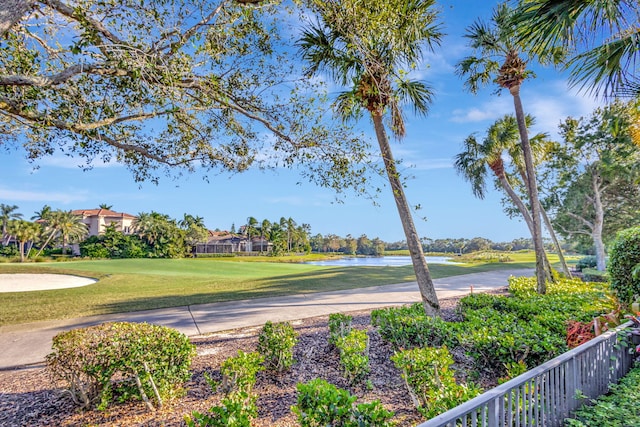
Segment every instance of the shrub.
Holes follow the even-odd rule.
[[[640,263],[640,227],[633,227],[619,232],[611,246],[609,252],[609,259],[608,270],[611,282],[611,286],[621,301],[627,303],[631,302],[640,295],[640,277],[634,275],[634,271]]]
[[[222,364],[220,371],[222,375],[222,380],[217,389],[227,394],[238,392],[242,392],[250,395],[255,384],[257,373],[264,369],[261,365],[265,359],[258,352],[247,353],[239,350],[237,356],[226,359]]]
[[[339,338],[343,337],[349,334],[351,330],[352,326],[352,316],[339,313],[333,313],[329,315],[328,325],[329,329],[329,342],[333,345],[335,345]]]
[[[597,260],[596,256],[584,256],[586,257],[581,258],[577,261],[575,266],[578,271],[581,271],[586,268],[596,268],[597,264]]]
[[[337,426],[344,427],[389,427],[393,424],[389,420],[394,416],[392,412],[388,411],[377,401],[355,405],[357,397],[351,395],[348,391],[338,388],[324,380],[318,378],[305,383],[297,384],[298,393],[297,404],[291,408],[297,416],[301,427]]]
[[[292,326],[287,322],[283,322],[274,324],[268,321],[264,326],[259,336],[258,343],[258,351],[264,358],[265,362],[265,366],[269,369],[281,372],[290,368],[294,362],[293,355],[293,349],[297,341],[297,335]]]
[[[586,268],[582,270],[583,274],[583,280],[587,282],[608,282],[609,280],[608,273],[605,271],[600,271],[596,269],[592,268]]]
[[[464,332],[460,338],[462,344],[466,349],[468,354],[473,357],[478,368],[493,370],[497,368],[501,370],[506,364],[516,361],[523,361],[529,366],[536,366],[567,350],[565,338],[565,326],[563,320],[559,319],[559,331],[554,332],[536,320],[522,321],[514,313],[502,312],[491,309],[482,309],[477,311],[463,323]],[[502,370],[497,374],[504,374]]]
[[[344,370],[345,378],[352,383],[356,383],[364,379],[369,372],[369,338],[366,331],[353,329],[345,336],[338,338],[336,345],[340,352],[340,362]]]
[[[371,324],[377,327],[382,338],[393,345],[396,350],[416,347],[450,345],[454,345],[452,330],[448,323],[440,318],[426,316],[421,302],[408,306],[397,307],[375,310],[371,312]]]
[[[104,409],[115,400],[124,401],[135,399],[143,399],[149,408],[154,408],[149,396],[153,397],[158,405],[162,405],[163,400],[177,395],[182,392],[182,384],[190,378],[189,368],[196,349],[185,335],[171,328],[143,323],[120,322],[104,324],[60,333],[53,338],[53,352],[47,356],[47,367],[53,378],[65,381],[74,401],[86,409],[95,405],[100,409]]]
[[[428,348],[419,348],[397,352],[392,356],[392,360],[397,368],[401,371],[411,397],[418,411],[426,418],[432,418],[478,395],[480,391],[474,384],[467,385],[457,384],[453,372],[450,367],[454,362],[447,348]]]
[[[261,365],[265,359],[257,352],[247,353],[239,350],[237,356],[226,359],[221,366],[222,381],[218,384],[208,379],[210,384],[214,390],[219,390],[225,393],[220,406],[212,406],[209,411],[211,415],[195,411],[185,417],[185,421],[188,427],[250,427],[252,419],[257,416],[256,396],[253,392],[257,373],[264,369]]]

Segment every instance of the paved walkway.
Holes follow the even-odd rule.
[[[337,291],[288,296],[186,306],[109,315],[23,324],[0,327],[0,370],[10,369],[41,364],[51,349],[52,338],[60,332],[110,321],[122,321],[145,322],[172,327],[191,337],[243,327],[259,326],[270,320],[274,322],[289,321],[341,312],[345,312],[414,303],[421,300],[416,282],[341,291]],[[478,292],[507,286],[508,276],[532,276],[533,269],[520,269],[468,274],[433,280],[439,299],[468,294],[471,286]]]

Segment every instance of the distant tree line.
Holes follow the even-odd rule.
[[[348,235],[344,237],[333,234],[315,234],[310,241],[312,251],[320,253],[339,253],[353,255],[361,255],[380,256],[389,251],[409,250],[406,241],[385,242],[377,237],[371,239],[364,234],[357,238]],[[533,250],[533,243],[531,238],[520,238],[507,242],[494,242],[488,239],[480,237],[470,239],[464,238],[444,238],[440,239],[422,238],[421,243],[424,252],[447,253],[456,253],[461,254],[482,251],[508,251]],[[545,244],[551,251],[553,246],[551,242],[545,240]]]

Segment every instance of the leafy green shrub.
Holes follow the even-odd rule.
[[[393,345],[394,349],[399,349],[430,346],[454,345],[452,330],[449,324],[440,318],[426,316],[421,302],[410,306],[394,307],[371,311],[371,324],[377,327],[382,338]]]
[[[611,246],[609,252],[609,259],[608,270],[611,282],[611,286],[621,301],[627,303],[631,302],[640,295],[640,277],[633,274],[634,269],[640,264],[640,227],[633,227],[619,232]]]
[[[427,347],[396,352],[392,357],[395,366],[402,371],[402,376],[405,381],[411,397],[418,411],[426,418],[432,418],[478,395],[481,390],[472,384],[468,385],[457,384],[453,371],[449,368],[454,362],[447,348],[431,348]]]
[[[237,356],[226,359],[221,366],[222,381],[218,383],[208,380],[214,390],[218,390],[225,393],[221,406],[214,406],[208,411],[212,414],[205,414],[195,411],[189,416],[185,416],[185,421],[188,427],[250,427],[252,419],[257,416],[256,396],[253,392],[257,373],[264,369],[262,365],[264,359],[258,352],[246,353],[239,349]]]
[[[329,329],[329,341],[332,345],[336,345],[337,340],[342,337],[348,335],[351,330],[352,326],[352,316],[341,313],[333,313],[329,315],[328,325]]]
[[[578,271],[583,271],[583,269],[588,268],[596,268],[597,264],[597,260],[596,256],[586,256],[582,258],[581,258],[577,261],[575,266]]]
[[[464,323],[463,328],[465,332],[460,339],[468,354],[473,357],[479,369],[486,369],[490,370],[501,369],[508,363],[516,361],[523,361],[529,366],[536,366],[558,355],[567,350],[564,331],[565,325],[563,321],[559,319],[560,330],[555,332],[546,327],[536,320],[522,321],[513,313],[499,311],[488,308],[475,311]]]
[[[317,378],[306,383],[297,384],[298,393],[297,404],[291,408],[297,416],[301,427],[339,426],[344,427],[388,427],[392,426],[391,420],[393,413],[384,409],[379,401],[354,405],[357,397],[352,395],[346,390],[340,389],[322,379]]]
[[[638,409],[638,403],[640,400],[640,367],[632,369],[618,384],[611,385],[610,392],[606,395],[592,402],[593,406],[585,406],[577,410],[575,414],[575,418],[565,420],[565,426],[570,427],[605,426],[611,427],[640,426],[640,412]]]
[[[356,383],[364,379],[369,372],[369,338],[365,330],[352,329],[347,335],[337,339],[336,345],[340,352],[340,363],[344,370],[345,378],[352,383]]]
[[[182,392],[182,384],[190,378],[189,368],[196,349],[185,335],[171,328],[143,323],[118,322],[72,330],[58,334],[53,339],[53,352],[46,356],[47,367],[53,378],[65,381],[74,401],[86,409],[95,405],[104,410],[111,402],[138,399],[144,400],[148,407],[153,408],[149,395],[161,406],[164,399],[170,398]]]
[[[249,410],[245,407],[244,403],[246,396],[240,393],[229,396],[225,396],[222,400],[222,405],[211,407],[208,411],[212,414],[205,414],[195,411],[190,415],[185,416],[185,422],[188,427],[251,427],[251,421],[257,414]]]
[[[0,245],[0,256],[5,257],[13,258],[14,257],[18,257],[19,253],[18,248],[14,245],[8,245],[4,246]]]
[[[266,368],[274,371],[281,372],[290,368],[294,362],[293,357],[293,349],[297,342],[297,335],[292,326],[287,322],[283,322],[274,324],[268,320],[265,324],[259,336],[258,343],[258,351],[264,358]]]
[[[596,269],[592,268],[586,268],[582,270],[583,274],[583,280],[589,282],[609,282],[609,277],[607,271],[600,271]]]
[[[239,350],[237,356],[228,358],[222,363],[221,368],[222,380],[217,389],[227,394],[238,392],[251,393],[256,381],[256,374],[264,369],[261,364],[264,362],[263,356],[256,352],[248,353]]]

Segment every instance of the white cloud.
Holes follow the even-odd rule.
[[[455,109],[452,111],[450,121],[456,123],[471,123],[497,119],[507,114],[512,113],[513,107],[510,98],[494,96],[489,100],[484,102],[478,107],[474,107],[463,109]]]
[[[85,190],[81,191],[55,192],[28,191],[26,190],[15,190],[3,188],[0,187],[0,199],[4,199],[21,202],[31,202],[68,204],[88,200],[89,193]]]

